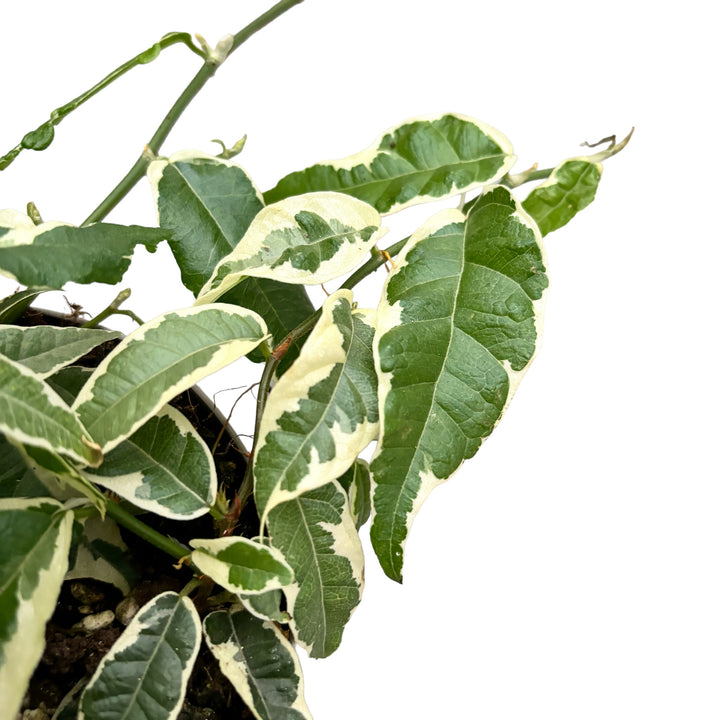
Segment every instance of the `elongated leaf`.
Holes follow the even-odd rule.
[[[376,343],[381,419],[380,439],[371,466],[374,488],[371,540],[386,575],[400,582],[405,540],[412,521],[431,489],[451,476],[465,458],[470,458],[495,427],[537,347],[543,292],[547,285],[540,232],[506,188],[498,187],[474,204],[467,217],[455,210],[444,211],[429,220],[409,241],[388,280],[378,312]]]
[[[413,118],[386,131],[369,148],[344,159],[322,163],[284,177],[276,187],[264,194],[266,203],[272,203],[287,197],[303,193],[327,190],[347,193],[373,205],[381,214],[389,214],[409,206],[453,195],[495,182],[507,172],[515,161],[511,145],[505,136],[495,129],[474,119],[454,114]]]
[[[0,695],[5,716],[13,719],[20,707],[28,681],[43,652],[45,624],[53,613],[64,575],[67,569],[72,527],[72,513],[64,511],[59,502],[46,498],[32,499],[0,499],[0,545],[3,549],[3,560],[0,564]]]
[[[13,323],[23,314],[35,299],[38,296],[47,290],[47,288],[30,288],[25,290],[20,290],[5,298],[0,301],[0,323]]]
[[[147,421],[129,438],[121,443],[106,455],[101,466],[84,474],[93,481],[107,488],[141,508],[162,516],[174,519],[191,519],[205,514],[214,503],[217,490],[217,479],[214,460],[207,446],[192,425],[180,412],[166,405],[158,414]]]
[[[264,206],[262,196],[243,169],[234,163],[194,151],[184,151],[152,163],[147,173],[155,195],[160,227],[172,230],[170,246],[181,270],[183,284],[196,295],[210,277],[217,263],[232,250],[244,235],[253,218]]]
[[[103,342],[121,337],[121,333],[99,329],[45,326],[25,327],[2,325],[0,329],[0,353],[11,359],[24,365],[43,378],[54,373],[64,366],[72,363]]]
[[[364,558],[354,519],[350,511],[346,495],[338,483],[332,482],[273,508],[267,520],[272,545],[280,550],[295,573],[295,585],[285,590],[291,627],[297,642],[306,649],[311,657],[327,657],[339,647],[344,628],[354,609],[359,604],[363,587]]]
[[[186,689],[186,685],[199,650],[201,629],[200,619],[192,601],[173,592],[166,592],[157,596],[140,610],[101,662],[82,695],[78,720],[97,720],[109,718],[121,718],[125,720],[170,720],[177,717],[180,712]]]
[[[98,446],[92,442],[90,435],[77,416],[63,401],[52,388],[33,372],[22,365],[0,355],[0,431],[13,441],[63,454],[83,464],[98,465],[102,457]]]
[[[523,208],[536,222],[543,236],[558,229],[566,224],[581,210],[588,206],[594,199],[602,172],[602,164],[585,158],[576,158],[565,161],[555,169],[547,180],[531,191],[523,203]]]
[[[340,289],[325,301],[322,314],[296,361],[278,381],[270,394],[262,419],[255,452],[255,499],[261,519],[277,504],[332,481],[350,467],[357,456],[376,436],[378,417],[376,402],[377,383],[372,357],[373,326],[366,315],[352,309],[352,292]]]
[[[86,283],[97,282],[112,284],[118,283],[127,269],[135,246],[142,245],[151,251],[155,250],[159,242],[168,237],[168,231],[160,229],[100,223],[84,227],[75,227],[58,223],[46,223],[36,226],[28,216],[11,210],[0,211],[0,273],[28,286],[60,289],[68,282]]]
[[[368,204],[339,193],[322,192],[289,198],[267,207],[258,213],[243,239],[229,255],[218,264],[210,280],[203,288],[198,297],[198,303],[206,303],[217,299],[247,276],[262,277],[293,284],[320,284],[340,276],[356,266],[382,236],[380,215]]]
[[[338,481],[348,497],[350,510],[358,530],[369,519],[371,512],[371,479],[369,465],[364,459],[358,459],[343,475],[339,477]]]
[[[190,544],[194,549],[191,555],[192,561],[200,571],[231,592],[245,595],[260,594],[288,586],[294,579],[293,572],[278,551],[247,538],[236,536],[219,538],[190,540]]]
[[[312,720],[304,698],[304,682],[299,662],[293,647],[274,624],[260,620],[244,610],[236,608],[231,610],[214,612],[205,617],[203,629],[207,644],[219,662],[221,671],[228,678],[247,706],[258,720]]]
[[[203,378],[239,358],[258,345],[267,335],[266,326],[260,317],[248,310],[224,304],[216,304],[206,307],[197,307],[166,313],[143,325],[124,339],[98,367],[80,392],[73,406],[89,431],[97,434],[96,441],[108,452],[133,433],[173,397]]]
[[[23,497],[27,498],[44,497],[50,495],[46,487],[27,464],[21,451],[8,441],[4,436],[0,434],[0,498]]]

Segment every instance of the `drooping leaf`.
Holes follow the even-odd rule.
[[[231,592],[246,595],[259,594],[285,587],[293,582],[293,572],[277,550],[250,539],[238,536],[231,536],[211,539],[194,539],[189,542],[194,549],[191,555],[192,561],[200,571]]]
[[[205,514],[214,503],[217,490],[217,479],[214,460],[206,444],[184,415],[170,406],[165,406],[159,413],[148,420],[134,433],[108,453],[99,467],[85,473],[89,479],[109,489],[140,508],[168,518],[182,520],[191,519]]]
[[[47,288],[31,288],[24,290],[19,290],[12,294],[0,300],[0,323],[5,323],[10,324],[15,322],[25,311],[38,296],[47,290]]]
[[[576,158],[565,161],[555,168],[549,178],[531,191],[523,203],[523,208],[536,222],[543,236],[558,229],[568,223],[578,212],[586,207],[593,201],[602,173],[602,165],[587,158]]]
[[[193,151],[184,151],[153,162],[148,169],[148,176],[154,191],[160,226],[173,231],[169,243],[181,271],[183,283],[196,295],[211,276],[217,263],[234,248],[243,236],[254,217],[264,206],[262,196],[243,169],[232,162]]]
[[[145,324],[126,337],[101,363],[81,390],[73,406],[89,431],[97,435],[96,441],[108,452],[133,433],[173,397],[201,379],[241,357],[260,343],[267,335],[266,325],[259,316],[248,310],[229,305],[215,304],[205,307],[197,307],[166,313]]]
[[[53,374],[64,366],[72,363],[100,344],[119,337],[121,333],[107,330],[86,328],[45,326],[27,327],[8,325],[0,325],[0,353],[11,359],[24,365],[43,378]]]
[[[294,648],[273,623],[262,621],[243,609],[236,608],[229,610],[210,613],[204,620],[203,629],[207,644],[219,662],[221,671],[230,681],[257,720],[312,720],[304,698],[304,685],[302,671]]]
[[[371,511],[371,480],[369,464],[364,459],[357,459],[345,473],[339,477],[338,481],[348,497],[350,510],[358,530],[369,519]]]
[[[547,285],[540,234],[535,224],[506,189],[500,186],[480,198],[466,216],[459,210],[445,210],[430,219],[409,241],[387,281],[378,312],[376,345],[381,421],[380,439],[370,467],[373,475],[373,519],[370,539],[387,576],[400,581],[404,547],[410,524],[430,491],[456,471],[464,459],[472,456],[497,423],[536,350],[542,313],[542,294]]]
[[[45,624],[53,613],[64,575],[67,569],[72,527],[72,513],[64,510],[61,504],[48,498],[0,500],[0,545],[3,549],[3,560],[0,564],[0,695],[6,717],[14,718],[20,707],[29,680],[43,652],[44,646]]]
[[[365,313],[352,310],[352,292],[340,289],[325,301],[322,314],[296,361],[278,381],[270,394],[264,411],[256,444],[254,470],[256,503],[261,519],[276,505],[333,480],[350,467],[359,453],[375,438],[377,432],[376,379],[372,356],[373,323]]]
[[[101,662],[82,694],[78,720],[96,720],[111,718],[127,720],[172,720],[180,713],[189,677],[199,650],[201,635],[200,619],[192,601],[173,592],[165,592],[155,597],[138,612]]]
[[[272,545],[280,550],[295,574],[295,584],[285,590],[291,627],[296,640],[313,657],[327,657],[339,647],[344,628],[361,597],[363,586],[364,558],[354,519],[349,508],[347,497],[337,482],[330,483],[276,506],[269,514],[268,527]]]
[[[495,182],[506,173],[515,161],[511,145],[505,136],[495,129],[474,119],[454,114],[411,119],[386,131],[368,148],[344,159],[322,163],[286,176],[272,189],[264,193],[265,202],[270,203],[298,194],[325,190],[343,192],[368,202],[382,214],[392,213],[412,205],[453,195]]]
[[[0,273],[9,277],[26,286],[60,289],[68,282],[87,283],[97,282],[111,284],[118,283],[129,266],[133,250],[138,245],[143,245],[151,252],[155,250],[159,242],[167,238],[168,232],[162,229],[99,223],[81,228],[52,222],[36,226],[29,217],[12,210],[0,211]]]
[[[90,434],[78,418],[77,414],[68,407],[53,389],[32,371],[0,354],[0,431],[13,441],[66,455],[82,464],[98,465],[102,457],[99,447],[92,441]]]
[[[321,284],[346,273],[359,263],[384,233],[379,214],[367,204],[343,194],[324,192],[288,198],[265,208],[258,213],[242,240],[229,255],[218,264],[211,278],[198,295],[198,304],[214,301],[247,276],[262,277],[293,284]]]

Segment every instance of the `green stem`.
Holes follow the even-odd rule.
[[[120,314],[128,316],[135,321],[138,325],[142,325],[143,321],[136,315],[132,311],[120,309],[120,305],[128,299],[131,293],[130,289],[125,289],[120,292],[110,304],[110,305],[89,321],[80,326],[83,328],[92,328],[96,327],[107,318],[113,315]]]
[[[271,8],[233,36],[232,43],[224,55],[212,55],[208,58],[169,111],[139,158],[121,181],[88,217],[82,225],[86,225],[103,220],[130,191],[144,175],[150,163],[187,107],[214,74],[219,66],[241,45],[254,34],[291,8],[304,0],[281,0]]]

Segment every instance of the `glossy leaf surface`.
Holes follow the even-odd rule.
[[[371,513],[371,478],[369,464],[365,459],[357,459],[345,473],[339,477],[338,481],[348,497],[350,510],[358,529],[367,522]]]

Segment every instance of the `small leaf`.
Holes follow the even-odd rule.
[[[54,222],[43,223],[37,227],[28,216],[11,210],[0,211],[0,272],[23,285],[59,289],[69,282],[86,283],[96,282],[114,284],[119,282],[127,269],[135,246],[143,245],[150,251],[154,251],[160,241],[167,238],[168,232],[162,229],[99,223],[81,228]]]
[[[495,182],[507,172],[515,160],[510,143],[499,131],[474,119],[458,115],[447,114],[408,120],[384,133],[368,149],[344,159],[317,164],[300,172],[295,172],[282,179],[277,186],[264,194],[266,203],[273,203],[290,196],[319,191],[335,191],[347,193],[370,204],[383,215],[395,212],[411,205],[447,197]]]
[[[358,529],[368,521],[371,511],[371,478],[369,464],[364,459],[359,459],[337,480],[348,495],[350,510]]]
[[[53,389],[38,376],[22,365],[0,355],[0,431],[13,441],[66,455],[82,464],[98,465],[102,457],[100,450],[90,439],[90,435],[77,416],[63,401]]]
[[[322,314],[296,361],[278,381],[270,394],[264,411],[256,444],[254,469],[256,502],[261,519],[276,505],[329,482],[347,470],[361,451],[375,438],[377,432],[376,379],[372,356],[373,327],[364,314],[352,309],[352,292],[340,289],[325,301]]]
[[[73,406],[89,431],[97,434],[96,440],[107,453],[133,433],[173,397],[208,375],[238,359],[261,343],[267,334],[266,326],[259,316],[248,310],[223,303],[166,313],[145,324],[126,337],[96,369],[79,394]]]
[[[194,549],[191,555],[192,561],[200,571],[231,592],[247,595],[258,594],[285,587],[293,582],[294,577],[291,569],[277,550],[241,536],[231,536],[212,539],[195,539],[190,541],[190,546]]]
[[[3,560],[0,564],[0,689],[5,717],[14,718],[20,707],[29,680],[42,654],[44,647],[45,624],[53,613],[68,562],[72,525],[72,513],[65,511],[59,503],[48,498],[0,500],[0,544],[3,548]]]
[[[247,276],[262,277],[293,284],[320,284],[340,276],[355,267],[384,234],[380,227],[381,220],[379,214],[367,204],[339,193],[313,193],[287,199],[265,208],[258,213],[242,240],[229,255],[218,264],[211,278],[198,295],[198,303],[206,303],[217,299]]]
[[[243,605],[251,614],[260,619],[283,624],[287,624],[290,618],[286,611],[281,610],[281,604],[283,597],[283,592],[277,589],[254,595],[239,594],[239,597]]]
[[[213,505],[217,491],[217,480],[214,460],[206,444],[184,415],[170,406],[165,406],[158,414],[147,421],[131,436],[108,453],[99,468],[85,473],[88,478],[112,491],[140,508],[171,519],[184,520],[202,516]]]
[[[30,288],[25,290],[19,290],[12,294],[0,300],[0,323],[7,324],[12,324],[21,316],[38,296],[47,290],[46,288]]]
[[[8,325],[0,325],[0,353],[13,360],[22,364],[43,378],[53,374],[61,368],[72,363],[102,343],[120,337],[122,333],[98,329],[47,326],[23,327]]]
[[[344,628],[361,597],[363,586],[364,561],[362,548],[345,493],[337,483],[332,482],[273,508],[267,520],[272,545],[280,550],[295,574],[295,584],[285,590],[291,627],[296,640],[313,657],[327,657],[339,647]]]
[[[581,210],[588,206],[594,199],[602,172],[602,164],[584,158],[577,158],[567,160],[554,169],[549,178],[531,191],[523,203],[523,208],[536,222],[543,236],[558,229],[566,224]]]
[[[542,315],[542,295],[547,286],[540,232],[507,189],[499,187],[480,197],[466,216],[460,210],[445,210],[433,217],[411,237],[388,277],[378,312],[375,347],[381,419],[380,439],[371,466],[373,481],[373,518],[370,539],[387,576],[400,582],[405,541],[412,522],[425,498],[434,487],[448,479],[466,458],[471,457],[495,427],[536,351]]]
[[[52,121],[47,121],[34,130],[27,133],[23,138],[21,142],[21,146],[26,149],[30,149],[38,151],[46,149],[51,143],[54,138],[54,127]]]
[[[35,473],[28,466],[21,451],[8,441],[4,436],[0,434],[0,498],[23,498],[45,497],[51,494]]]
[[[172,592],[165,592],[157,596],[140,610],[102,660],[82,695],[78,720],[97,720],[108,718],[121,718],[125,720],[172,720],[180,713],[189,677],[199,650],[201,628],[199,616],[191,600]]]
[[[304,698],[304,682],[299,662],[293,647],[274,624],[260,620],[243,609],[234,609],[210,613],[204,620],[203,629],[208,646],[219,662],[221,671],[230,681],[257,720],[312,720]]]

